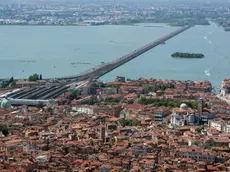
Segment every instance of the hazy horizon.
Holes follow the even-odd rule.
[[[9,4],[20,3],[24,4],[29,3],[56,3],[54,2],[61,3],[78,3],[76,2],[95,3],[112,2],[120,3],[124,2],[125,4],[126,2],[130,3],[134,2],[132,3],[229,3],[230,1],[230,0],[0,0],[0,3]]]

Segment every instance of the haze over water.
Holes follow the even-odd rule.
[[[0,78],[8,78],[12,76],[16,78],[25,78],[34,73],[41,73],[45,78],[73,75],[90,68],[103,62],[108,62],[121,57],[133,50],[167,34],[177,29],[176,27],[171,27],[161,24],[142,24],[135,26],[55,26],[0,26]],[[224,30],[215,26],[196,26],[171,39],[164,44],[159,46],[140,56],[130,62],[103,76],[102,79],[108,81],[112,80],[119,75],[134,79],[141,77],[165,79],[190,80],[209,80],[215,85],[219,85],[224,78],[230,77],[230,60],[225,58],[230,54],[228,41],[230,40],[230,33],[222,31]],[[171,54],[178,51],[180,52],[201,53],[205,54],[205,58],[201,59],[177,59],[171,58]],[[204,72],[206,68],[210,68],[211,76],[206,76]],[[82,62],[91,64],[79,64],[71,65],[72,62]],[[145,27],[147,26],[160,26],[158,27]]]

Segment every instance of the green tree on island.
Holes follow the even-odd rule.
[[[188,53],[176,52],[171,55],[172,57],[183,58],[202,58],[205,56],[203,54],[197,53]]]

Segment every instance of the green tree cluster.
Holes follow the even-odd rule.
[[[134,81],[130,78],[127,78],[126,81]]]
[[[32,74],[34,75],[29,76],[29,81],[33,81],[42,80],[42,75],[36,74]]]
[[[110,88],[114,86],[110,84],[109,84],[104,85],[108,88]]]
[[[107,86],[102,82],[96,81],[92,83],[91,86],[97,88],[101,87],[99,88],[105,88]]]
[[[108,128],[110,130],[116,130],[117,128],[117,126],[115,125],[109,125]]]
[[[72,100],[73,100],[77,98],[80,94],[81,93],[77,90],[75,90],[71,93],[70,98]]]
[[[203,128],[196,128],[195,131],[199,133],[201,133],[202,129]]]
[[[188,53],[176,52],[171,55],[172,57],[185,58],[203,58],[204,56],[204,54],[196,53]]]
[[[2,130],[2,134],[7,137],[9,134],[9,129],[7,128],[3,128]]]
[[[2,83],[1,88],[5,88],[11,86],[15,86],[16,84],[16,82],[12,76],[10,79],[11,80],[6,81]]]
[[[105,102],[112,103],[118,103],[120,101],[116,98],[111,97],[107,97],[105,100]]]
[[[201,133],[203,131],[201,130],[205,130],[204,129],[203,125],[202,127],[199,127],[195,129],[196,132]]]
[[[127,104],[128,103],[129,104],[133,104],[134,102],[134,100],[128,100]]]
[[[119,123],[123,126],[138,126],[142,123],[138,120],[136,119],[131,119],[127,120],[123,118],[122,117],[119,121]]]
[[[155,92],[159,90],[162,90],[163,91],[168,88],[175,88],[175,85],[173,84],[152,84],[154,85],[149,85],[145,86],[145,90],[148,92]]]
[[[160,106],[173,107],[178,107],[183,103],[185,102],[179,99],[151,99],[141,98],[139,101],[140,104],[146,104],[144,105],[152,104],[154,106],[158,106],[156,107]],[[186,101],[186,103],[190,108],[197,109],[198,107],[198,103],[194,101]]]

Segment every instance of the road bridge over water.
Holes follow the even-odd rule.
[[[159,45],[164,43],[168,40],[185,31],[191,27],[192,26],[186,26],[184,27],[179,29],[163,37],[148,44],[147,44],[140,48],[135,50],[128,54],[118,59],[111,62],[102,64],[86,71],[77,75],[58,78],[56,79],[60,80],[74,80],[81,81],[89,79],[96,79],[111,71],[128,62],[132,60],[142,54]]]
[[[181,28],[167,35],[140,48],[135,50],[128,54],[118,59],[111,62],[102,64],[86,71],[77,75],[73,76],[58,78],[56,79],[60,80],[64,80],[65,83],[61,84],[56,84],[49,86],[45,86],[37,87],[22,89],[17,92],[11,93],[7,96],[11,99],[13,105],[14,104],[23,104],[36,105],[40,103],[47,103],[48,99],[52,99],[57,97],[68,89],[72,87],[76,87],[75,89],[80,89],[80,88],[85,86],[89,83],[91,79],[96,79],[111,71],[128,62],[132,60],[140,55],[161,44],[179,34],[190,28],[192,26],[188,26]],[[87,100],[89,99],[83,99],[85,100],[83,101]],[[67,85],[65,84],[70,83]]]

